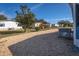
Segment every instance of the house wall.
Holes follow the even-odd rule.
[[[74,21],[74,45],[78,47],[79,47],[79,20],[78,22],[79,18],[79,14],[78,16],[79,10],[78,6],[79,8],[79,3],[76,7],[76,4],[73,4],[73,9]]]
[[[39,27],[41,24],[42,23],[35,23],[35,27]]]
[[[31,28],[32,26],[32,28],[39,27],[41,23],[33,23],[35,24],[32,24]]]
[[[77,25],[76,21],[78,20],[76,16],[77,16],[76,13],[76,4],[74,2],[72,5],[71,3],[72,14],[74,25],[73,24],[74,32],[74,36],[73,34],[74,38],[73,43],[76,47],[79,47],[79,39],[76,37],[78,37],[77,34],[78,36],[77,29],[76,25]]]

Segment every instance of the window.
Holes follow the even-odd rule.
[[[6,25],[4,24],[0,24],[0,27],[4,27]]]

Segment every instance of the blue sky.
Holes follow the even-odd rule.
[[[63,4],[61,3],[56,3],[58,4],[54,3],[50,3],[52,4],[46,3],[41,3],[43,4],[37,3],[27,3],[29,4],[25,4],[23,5],[27,5],[36,16],[36,18],[40,19],[44,19],[49,22],[52,23],[56,23],[61,20],[67,20],[72,21],[72,16],[71,13],[72,15],[70,7],[68,4],[64,3]],[[5,15],[9,18],[15,18],[16,14],[15,11],[18,10],[19,10],[19,6],[23,4],[21,3],[5,3],[3,4],[4,3],[0,4],[0,14],[4,14]]]

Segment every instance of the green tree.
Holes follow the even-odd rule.
[[[48,24],[48,22],[43,19],[40,19],[39,22],[42,22],[44,24]]]
[[[7,20],[7,17],[4,15],[0,15],[0,20]]]
[[[65,20],[62,20],[58,22],[59,26],[62,27],[72,27],[73,25],[74,24],[69,21]]]
[[[16,11],[17,16],[16,17],[16,21],[20,22],[23,26],[23,27],[26,32],[26,28],[29,28],[35,21],[35,15],[31,12],[30,8],[26,7],[28,6],[22,5],[20,7],[21,12]]]

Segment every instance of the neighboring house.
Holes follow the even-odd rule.
[[[41,27],[39,26],[43,23],[41,22],[36,22],[33,24],[32,25],[31,27],[33,28],[38,27]]]
[[[20,25],[18,22],[12,21],[0,21],[0,31],[11,30],[17,30],[22,29],[21,23]]]
[[[59,27],[59,25],[57,24],[54,25],[57,27]]]
[[[48,23],[49,24],[44,24],[50,28],[52,27],[52,24]]]
[[[42,29],[44,29],[46,27],[52,27],[52,24],[47,23],[49,24],[45,24],[41,22],[34,22],[36,23],[32,24],[31,28],[32,26],[32,28],[39,27]]]

